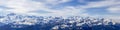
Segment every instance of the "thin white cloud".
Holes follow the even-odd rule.
[[[10,8],[12,8],[14,9],[2,10],[8,12],[21,13],[27,14],[40,15],[49,16],[47,15],[59,16],[63,16],[74,15],[78,16],[76,15],[84,15],[89,16],[89,14],[88,13],[84,13],[88,7],[89,8],[102,7],[108,6],[112,6],[120,4],[120,2],[117,0],[107,0],[95,2],[90,2],[86,5],[74,7],[75,6],[66,6],[60,9],[52,9],[47,6],[47,5],[52,4],[53,6],[56,5],[67,2],[71,1],[73,0],[42,0],[45,2],[39,2],[28,0],[0,0],[0,5],[3,5]],[[44,11],[48,12],[46,11],[50,12],[52,13],[39,14],[41,13],[31,12],[32,11],[39,11],[40,10]],[[111,12],[111,10],[113,11],[111,8],[110,10],[107,11]],[[117,9],[120,8],[118,7],[117,7]],[[112,7],[115,9],[116,9],[116,8]],[[119,10],[116,10],[116,12],[117,11]],[[51,5],[50,7],[52,7]],[[114,13],[115,11],[114,9]],[[89,11],[89,10],[88,9],[88,11]]]
[[[114,6],[120,4],[120,1],[116,0],[102,0],[104,1],[93,2],[89,2],[88,5],[84,6],[87,8],[98,7],[103,7],[110,6]]]
[[[37,3],[26,0],[11,0],[7,2],[6,1],[5,5],[10,8],[14,8],[13,9],[9,9],[8,11],[12,11],[16,13],[26,13],[30,11],[37,10],[39,7],[40,9],[40,5],[42,8],[41,3]]]
[[[120,6],[111,6],[113,7],[109,7],[107,10],[111,13],[120,13]]]
[[[16,13],[28,13],[30,11],[34,11],[40,9],[44,9],[44,10],[48,8],[44,7],[44,4],[39,2],[35,2],[28,0],[0,0],[1,1],[1,5],[5,5],[7,7],[12,8],[14,9],[9,9],[5,11],[8,11]]]
[[[49,4],[56,5],[58,4],[68,2],[73,0],[43,0],[44,2]]]
[[[14,8],[12,9],[4,10],[8,12],[9,10],[9,12],[20,13],[28,14],[41,15],[46,15],[46,16],[50,14],[54,16],[61,16],[74,15],[78,15],[82,14],[83,11],[84,13],[83,9],[74,7],[72,6],[63,7],[62,9],[57,9],[57,10],[49,8],[49,7],[45,5],[47,4],[51,4],[56,5],[62,3],[68,2],[72,0],[44,0],[47,2],[37,2],[29,0],[0,0],[1,1],[5,1],[0,4],[7,6],[5,7]],[[48,11],[49,12],[53,12],[51,13],[41,14],[33,12],[30,11],[40,11],[38,10]],[[32,13],[29,13],[30,12]]]
[[[119,11],[120,11],[119,9],[120,7],[119,8],[120,2],[119,0],[103,0],[105,1],[95,2],[91,2],[84,8],[89,8],[102,7],[108,7],[107,11],[109,11],[111,13],[120,13]],[[117,6],[116,7],[116,5],[117,5]]]
[[[106,7],[106,9],[105,10],[109,12],[107,13],[120,13],[119,10],[120,12],[119,7],[120,9],[119,4],[120,6],[120,0],[103,0],[103,1],[91,2],[90,2],[86,5],[80,6],[80,7],[85,9],[90,8],[97,8]],[[104,16],[102,15],[94,15],[97,16]],[[89,9],[88,11],[90,11]],[[96,11],[96,13],[97,13],[97,12]],[[109,16],[109,15],[108,14],[108,16]],[[114,16],[115,16],[115,15],[114,14]]]

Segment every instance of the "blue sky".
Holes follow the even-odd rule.
[[[118,0],[0,0],[0,13],[1,15],[9,13],[25,14],[35,15],[46,16],[97,16],[95,17],[100,16],[104,16],[105,17],[110,16],[115,17],[113,16],[117,17],[115,16],[120,17],[120,8],[119,10],[120,6],[120,1]]]

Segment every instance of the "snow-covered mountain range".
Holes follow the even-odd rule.
[[[111,25],[109,26],[114,25],[119,25],[119,23],[112,22],[112,19],[102,18],[98,18],[88,17],[74,16],[65,17],[59,16],[60,17],[46,16],[41,16],[27,15],[20,15],[13,13],[11,13],[6,15],[0,16],[0,30],[4,30],[6,26],[8,29],[15,28],[25,28],[33,26],[38,27],[40,28],[36,29],[36,30],[40,29],[38,30],[61,30],[59,29],[64,30],[68,30],[72,29],[73,30],[74,29],[79,30],[87,30],[90,29],[88,30],[92,29],[90,30],[96,29],[91,27],[99,26],[103,27],[107,25]],[[114,28],[115,30],[115,27],[111,27]],[[118,29],[120,30],[119,28],[120,28],[119,26]],[[101,30],[102,30],[102,29],[98,29]],[[86,29],[85,28],[86,26]],[[104,27],[103,29],[104,30]]]

